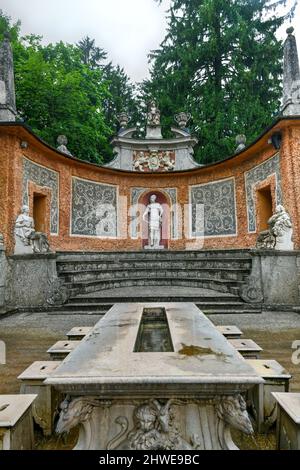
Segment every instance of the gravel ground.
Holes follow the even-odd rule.
[[[36,328],[40,329],[45,329],[49,332],[60,334],[64,334],[66,331],[74,326],[92,326],[102,317],[97,315],[48,315],[43,312],[37,313],[26,313],[14,314],[0,319],[0,333],[3,328],[24,328],[28,331]],[[261,314],[220,314],[208,315],[212,322],[217,325],[235,325],[242,329],[248,328],[265,331],[280,331],[290,329],[300,329],[300,314],[293,312],[272,312],[268,311]]]

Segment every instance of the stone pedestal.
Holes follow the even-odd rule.
[[[278,406],[277,433],[277,448],[280,450],[300,450],[300,393],[273,393],[273,396],[277,402]]]
[[[243,333],[239,328],[234,325],[219,325],[221,326],[216,326],[217,330],[224,336],[228,339],[239,339],[243,334]]]
[[[244,357],[247,358],[258,359],[260,354],[263,349],[252,340],[250,339],[229,339],[230,344]]]
[[[80,343],[80,341],[76,341],[72,340],[70,341],[59,341],[57,342],[47,350],[47,352],[50,356],[51,359],[55,361],[60,361],[67,357]]]
[[[8,300],[8,304],[13,307],[20,307],[24,308],[37,307],[44,307],[55,302],[55,298],[60,299],[63,304],[64,288],[60,287],[57,277],[56,266],[56,253],[50,253],[48,254],[39,254],[15,255],[8,257],[9,274],[7,279],[6,288],[6,296]]]
[[[66,432],[80,423],[80,434],[76,449],[122,449],[161,450],[216,449],[238,449],[231,439],[230,426],[248,434],[254,432],[246,410],[246,404],[241,394],[263,381],[197,307],[191,303],[174,303],[124,304],[114,305],[45,382],[67,396],[61,406],[61,413],[56,429],[58,433]]]
[[[36,395],[0,395],[0,450],[32,450],[34,445],[33,423],[31,406],[36,398]]]
[[[289,383],[291,376],[276,360],[256,360],[250,359],[246,361],[253,367],[257,374],[263,378],[265,382],[254,387],[248,393],[248,400],[251,404],[252,412],[257,424],[257,430],[261,433],[267,432],[274,424],[277,418],[277,410],[276,401],[271,392],[289,392]]]
[[[83,339],[92,329],[92,327],[73,327],[66,335],[68,340],[71,341],[79,341]]]
[[[60,361],[36,361],[23,372],[17,379],[21,380],[20,394],[35,394],[37,397],[32,406],[32,412],[34,421],[41,427],[45,436],[49,436],[52,434],[55,414],[58,410],[58,406],[62,399],[61,395],[52,387],[44,383],[45,379],[51,376],[51,375],[60,364]]]

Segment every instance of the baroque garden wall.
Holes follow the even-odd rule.
[[[295,118],[281,118],[253,144],[237,155],[217,164],[185,171],[158,173],[140,173],[101,167],[83,162],[52,149],[36,137],[22,124],[0,124],[0,231],[3,235],[8,253],[12,253],[14,244],[13,235],[14,224],[22,205],[28,202],[32,212],[33,194],[37,193],[46,197],[46,224],[52,250],[96,251],[107,250],[142,250],[142,240],[137,238],[134,223],[126,236],[120,232],[127,232],[133,215],[128,213],[128,208],[145,195],[145,191],[160,190],[168,199],[182,206],[191,203],[205,203],[205,235],[204,248],[254,248],[259,224],[256,206],[256,190],[269,185],[271,189],[273,209],[277,203],[283,203],[293,222],[295,248],[300,249],[300,120]],[[99,207],[104,201],[118,208],[119,221],[122,210],[121,195],[127,199],[127,216],[117,236],[115,232],[115,217],[113,213],[106,217]],[[176,209],[168,248],[175,250],[186,249],[186,243],[192,240],[180,236],[180,213]],[[282,137],[281,148],[277,151],[269,141],[274,132],[280,132]],[[188,224],[193,226],[192,219],[193,209],[189,209]],[[104,217],[103,227],[98,221]],[[28,145],[23,149],[25,141]]]

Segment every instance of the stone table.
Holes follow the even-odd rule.
[[[81,423],[79,439],[75,449],[143,449],[237,449],[231,438],[230,425],[246,433],[253,432],[242,394],[255,385],[264,382],[204,314],[192,303],[126,303],[114,305],[46,381],[67,396],[62,405],[56,432],[67,431]]]

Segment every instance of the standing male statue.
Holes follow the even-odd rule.
[[[161,227],[162,221],[163,209],[161,204],[156,202],[157,197],[154,194],[150,196],[150,202],[147,207],[143,215],[143,220],[148,222],[149,226],[149,243],[148,248],[161,248],[160,242],[161,238]],[[147,216],[147,221],[146,219]]]

